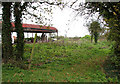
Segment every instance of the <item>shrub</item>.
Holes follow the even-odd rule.
[[[85,35],[85,36],[81,38],[83,39],[90,39],[92,37],[89,35]]]

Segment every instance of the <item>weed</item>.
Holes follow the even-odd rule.
[[[116,76],[115,78],[112,77],[107,77],[106,72],[104,69],[105,61],[109,55],[110,51],[111,52],[110,48],[111,46],[109,42],[103,41],[99,42],[96,45],[89,42],[91,41],[87,39],[83,41],[82,39],[78,40],[76,43],[68,41],[68,39],[64,39],[64,43],[59,42],[41,43],[37,43],[35,46],[35,51],[33,56],[32,65],[30,70],[27,70],[19,68],[12,64],[3,64],[3,68],[1,69],[3,70],[2,75],[3,79],[1,80],[4,82],[28,82],[69,82],[109,82],[107,81],[113,82],[117,82],[119,81]],[[25,47],[24,60],[25,58],[23,65],[21,66],[28,67],[28,64],[27,60],[29,59],[31,51],[32,45],[33,44],[26,44]],[[88,36],[86,36],[86,38],[90,37]]]

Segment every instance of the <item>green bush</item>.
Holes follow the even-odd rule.
[[[90,39],[92,37],[89,35],[85,35],[85,36],[80,39]]]

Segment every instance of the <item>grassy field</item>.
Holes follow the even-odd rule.
[[[98,44],[90,43],[90,40],[88,40],[84,38],[82,39],[81,37],[81,39],[76,41],[72,41],[68,39],[64,39],[63,41],[54,42],[46,43],[37,43],[35,46],[35,51],[33,56],[32,65],[31,69],[29,70],[25,69],[21,69],[15,66],[16,64],[3,64],[2,70],[2,81],[5,82],[116,82],[120,81],[120,80],[118,80],[114,70],[112,68],[110,71],[110,63],[107,61],[109,57],[110,53],[112,53],[113,52],[109,49],[112,47],[111,43],[106,41],[106,40],[99,41]],[[21,63],[24,68],[26,68],[28,67],[28,63],[27,61],[30,57],[31,50],[32,48],[32,44],[26,44],[25,47],[24,60],[25,58],[24,63],[22,61]]]

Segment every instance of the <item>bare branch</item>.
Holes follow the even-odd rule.
[[[77,0],[73,2],[70,6],[71,7],[79,0]]]

